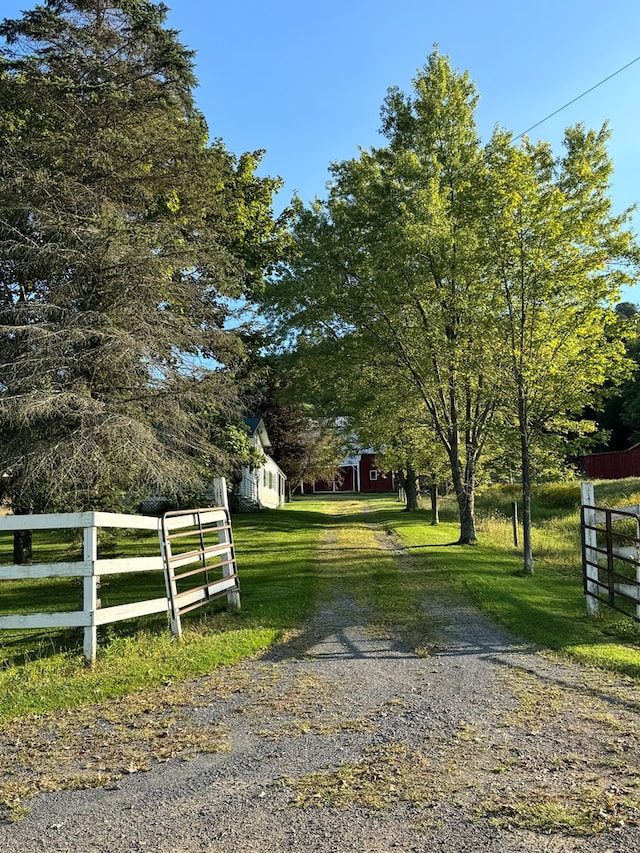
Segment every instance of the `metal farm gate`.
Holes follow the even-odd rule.
[[[581,510],[581,526],[583,581],[589,613],[596,613],[600,602],[629,616],[640,623],[640,506],[613,509],[594,506],[591,492],[591,503],[583,503]]]
[[[174,635],[181,637],[181,615],[225,594],[229,607],[238,610],[240,606],[239,587],[229,512],[223,507],[167,512],[162,518],[160,536],[171,628]]]

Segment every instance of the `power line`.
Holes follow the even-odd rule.
[[[608,81],[640,60],[640,55],[608,76],[562,106],[516,136],[514,141],[520,138],[565,109]]]

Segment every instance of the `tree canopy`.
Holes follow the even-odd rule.
[[[566,130],[563,155],[554,156],[548,143],[531,144],[526,137],[516,148],[510,135],[497,130],[487,147],[488,205],[484,222],[481,254],[501,300],[495,344],[502,353],[506,393],[501,405],[506,418],[520,438],[525,572],[533,572],[530,526],[531,451],[545,436],[596,428],[581,417],[586,404],[596,400],[606,380],[619,383],[629,369],[619,325],[613,307],[621,284],[630,282],[628,276],[612,262],[635,261],[636,251],[630,231],[624,227],[629,215],[613,216],[608,192],[612,166],[606,151],[607,127],[595,133],[578,126]]]
[[[460,514],[460,543],[475,542],[474,497],[480,461],[490,442],[509,441],[518,441],[526,504],[532,452],[547,436],[582,429],[577,420],[586,405],[598,398],[604,385],[619,382],[626,369],[621,329],[611,309],[621,286],[634,275],[638,252],[626,225],[629,213],[613,216],[609,191],[611,164],[606,151],[607,128],[591,132],[578,125],[566,131],[563,154],[555,156],[547,142],[534,145],[498,129],[486,145],[481,144],[473,118],[478,96],[468,74],[456,71],[436,49],[414,80],[411,96],[392,88],[382,107],[382,129],[388,145],[361,152],[357,158],[333,164],[327,198],[296,209],[293,260],[267,290],[266,303],[303,359],[340,365],[328,375],[352,388],[369,375],[380,412],[389,412],[389,388],[397,411],[424,412],[425,448],[429,433],[436,435],[447,456]],[[530,552],[525,567],[533,569]]]
[[[259,381],[254,389],[251,405],[252,410],[261,412],[271,441],[273,457],[287,476],[286,491],[287,500],[291,500],[293,492],[303,484],[312,484],[318,480],[329,482],[336,476],[347,451],[345,439],[333,416],[317,414],[319,410],[308,402],[300,402],[300,384],[294,380],[286,358],[263,358],[259,360],[262,366]]]
[[[205,120],[193,104],[194,56],[165,25],[167,7],[142,0],[52,0],[0,25],[5,44],[0,53],[0,209],[0,468],[10,474],[16,507],[107,506],[128,494],[155,488],[171,492],[195,488],[215,472],[222,472],[238,445],[229,424],[239,423],[241,409],[234,375],[243,357],[242,339],[224,326],[232,300],[259,288],[264,270],[276,259],[282,231],[272,217],[271,202],[279,181],[254,175],[261,152],[232,156],[219,140],[210,141]]]
[[[297,255],[291,268],[269,293],[272,308],[314,341],[347,338],[358,369],[366,365],[387,373],[386,378],[426,407],[430,421],[448,456],[460,513],[462,543],[475,541],[474,494],[477,465],[495,405],[496,385],[492,377],[494,351],[486,323],[492,322],[495,294],[480,267],[478,252],[479,185],[476,177],[483,167],[473,113],[478,96],[467,74],[454,72],[446,59],[435,52],[415,79],[413,98],[391,90],[383,107],[383,130],[389,141],[388,147],[363,152],[359,158],[333,165],[328,200],[315,203],[310,209],[298,208],[295,232]]]

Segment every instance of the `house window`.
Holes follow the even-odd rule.
[[[377,481],[378,477],[378,470],[372,468],[369,472],[369,477],[370,481]]]
[[[270,471],[268,475],[268,488],[273,490],[274,486],[274,481],[273,472]]]
[[[267,487],[268,481],[268,473],[266,469],[264,469],[263,472],[263,486],[266,487]]]

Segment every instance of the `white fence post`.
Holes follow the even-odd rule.
[[[228,496],[226,481],[225,477],[221,477],[213,479],[213,493],[215,500],[215,506],[224,507],[227,512],[229,511]]]
[[[596,615],[599,611],[599,601],[593,596],[597,596],[599,592],[597,582],[599,578],[597,563],[598,559],[596,534],[596,514],[593,508],[595,504],[594,487],[593,483],[583,482],[581,486],[581,502],[584,509],[584,523],[589,526],[584,528],[585,558],[585,565],[587,580],[587,590],[592,594],[586,596],[587,612],[591,615]]]
[[[93,525],[84,529],[84,560],[91,563],[91,574],[83,578],[83,610],[89,619],[89,623],[84,629],[84,640],[83,649],[85,661],[88,666],[95,664],[97,645],[97,631],[95,615],[97,608],[97,597],[98,579],[96,572],[98,533],[94,520]]]

